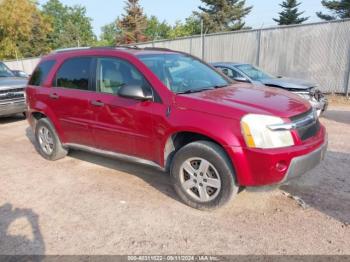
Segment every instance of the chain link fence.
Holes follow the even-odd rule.
[[[173,40],[164,40],[137,44],[138,47],[161,47],[186,52],[210,62],[226,62],[230,61],[255,64],[271,74],[299,78],[315,82],[323,92],[348,94],[350,90],[350,20],[339,20],[341,21],[326,22],[252,30],[187,37]],[[13,69],[22,70],[28,73],[32,72],[39,59],[35,58],[16,61],[6,61],[7,65]]]
[[[237,62],[253,64],[272,74],[277,76],[281,75],[309,80],[317,83],[323,92],[332,93],[346,93],[350,91],[350,20],[340,20],[340,21],[316,23],[310,24],[269,28],[263,29],[214,34],[207,35],[203,37],[199,36],[178,39],[171,41],[157,41],[138,44],[139,47],[157,47],[168,48],[189,53],[195,56],[200,57],[209,62]]]

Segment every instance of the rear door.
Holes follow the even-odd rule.
[[[95,83],[97,92],[93,100],[90,101],[93,108],[94,122],[92,126],[93,132],[97,147],[101,149],[139,157],[150,160],[154,160],[155,156],[153,138],[154,134],[153,111],[157,102],[149,101],[141,101],[120,97],[117,94],[120,87],[124,85],[141,85],[145,88],[151,89],[150,85],[144,77],[132,64],[125,60],[113,57],[98,57],[96,60],[96,79]]]
[[[49,99],[49,106],[55,113],[64,133],[67,143],[89,146],[94,146],[94,142],[90,126],[93,116],[93,112],[91,109],[90,101],[94,94],[92,90],[92,78],[93,58],[89,57],[77,57],[75,58],[70,58],[64,61],[59,68],[54,78],[52,88],[50,88]]]

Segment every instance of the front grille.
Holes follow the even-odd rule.
[[[312,113],[313,109],[311,107],[310,110],[298,115],[294,116],[290,118],[292,122],[296,122],[303,119]]]
[[[10,100],[14,100],[23,99],[24,97],[24,88],[16,88],[14,89],[4,90],[0,90],[0,101]]]
[[[318,119],[316,122],[312,124],[307,126],[299,127],[297,129],[298,134],[301,140],[304,141],[316,135],[320,129],[320,123]]]
[[[297,126],[296,130],[301,140],[304,141],[314,136],[319,132],[320,128],[320,123],[318,119],[315,119],[312,123],[304,125]],[[312,114],[314,114],[315,118],[317,118],[317,115],[316,117],[312,108],[310,110],[302,114],[292,117],[291,116],[291,121],[294,122],[302,121],[303,120],[308,117]]]
[[[11,92],[24,92],[24,88],[16,88],[14,89],[0,90],[0,94],[5,94]]]

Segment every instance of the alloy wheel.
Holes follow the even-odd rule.
[[[202,158],[190,158],[183,163],[180,169],[180,179],[183,190],[193,198],[198,201],[203,202],[207,202],[211,201],[217,197],[220,192],[221,188],[221,179],[219,174],[215,167],[208,161]]]

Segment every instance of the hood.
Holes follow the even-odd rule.
[[[274,88],[264,87],[258,87],[248,84],[235,84],[228,87],[196,93],[181,95],[177,95],[177,101],[178,105],[184,108],[220,115],[224,117],[239,119],[244,115],[248,113],[273,115],[284,118],[289,118],[303,113],[309,110],[311,106],[310,106],[309,102],[290,92]]]
[[[270,86],[275,86],[283,88],[288,89],[305,90],[316,86],[316,84],[304,80],[291,78],[281,77],[283,78],[264,79],[259,82],[261,82],[265,85]]]
[[[25,78],[13,77],[0,77],[0,90],[5,90],[15,88],[22,88],[26,87],[28,81],[29,80]]]

